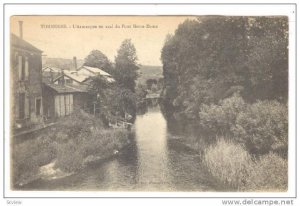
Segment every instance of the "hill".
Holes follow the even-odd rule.
[[[156,79],[163,78],[162,71],[163,73],[162,66],[158,66],[144,65],[140,65],[139,76],[137,80],[137,84],[138,83],[144,84],[145,83],[147,79]]]

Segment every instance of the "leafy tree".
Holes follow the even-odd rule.
[[[258,99],[275,99],[283,101],[287,101],[288,69],[288,19],[285,17],[236,17],[208,16],[206,17],[200,17],[195,20],[187,20],[178,27],[173,36],[168,35],[162,50],[161,58],[163,65],[164,85],[163,96],[164,100],[163,102],[166,113],[173,114],[185,119],[197,119],[199,104],[210,104],[226,97],[231,93],[238,92],[248,101],[254,101]]]
[[[135,90],[135,80],[137,79],[138,75],[137,71],[139,68],[137,64],[138,59],[136,54],[136,50],[133,44],[130,39],[125,39],[122,43],[118,51],[117,55],[115,59],[115,65],[114,76],[120,86],[128,89],[132,91],[133,93]]]
[[[104,55],[101,51],[97,50],[92,50],[89,55],[85,58],[85,62],[84,64],[85,66],[96,67],[101,69],[111,74],[112,72],[112,64],[109,60],[106,55]]]

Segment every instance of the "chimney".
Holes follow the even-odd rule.
[[[75,55],[73,58],[73,68],[76,72],[77,68],[77,59]]]
[[[23,21],[19,21],[19,36],[22,40],[23,38]]]

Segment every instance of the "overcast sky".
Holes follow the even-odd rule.
[[[113,62],[119,47],[124,39],[130,38],[135,45],[140,64],[149,65],[161,65],[160,57],[160,53],[167,34],[173,34],[179,24],[189,17],[185,16],[105,16],[18,16],[11,17],[11,32],[19,36],[19,30],[18,21],[23,21],[23,38],[35,46],[42,50],[47,57],[64,58],[71,59],[74,55],[79,59],[83,59],[88,55],[90,51],[96,49],[102,51]],[[64,28],[44,28],[48,25],[58,25]],[[134,24],[139,28],[133,28]],[[148,24],[152,28],[146,28]],[[86,26],[90,28],[79,28]],[[121,28],[116,28],[117,24]],[[106,28],[112,26],[114,28]]]

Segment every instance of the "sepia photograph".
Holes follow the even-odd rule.
[[[205,15],[109,16],[51,15],[15,15],[10,17],[9,27],[10,61],[10,104],[7,108],[10,114],[10,189],[14,191],[81,191],[148,192],[287,192],[289,187],[288,180],[289,140],[288,136],[289,82],[289,17],[282,15],[255,16]]]

